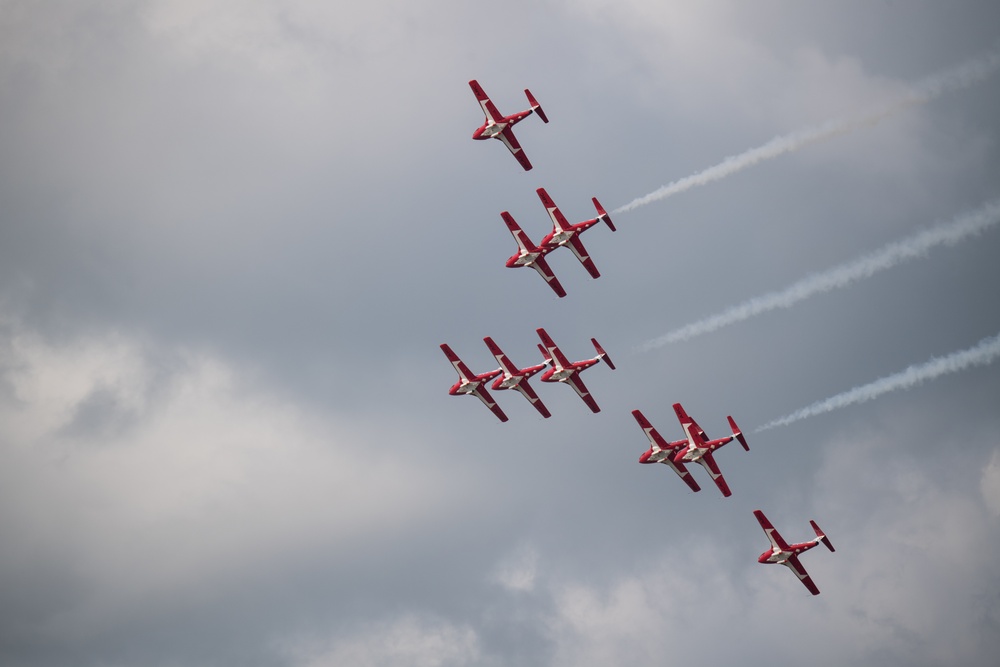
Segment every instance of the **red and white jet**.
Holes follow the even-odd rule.
[[[524,91],[530,105],[530,109],[507,116],[501,114],[476,80],[470,80],[469,84],[485,115],[485,123],[476,129],[472,136],[473,140],[482,140],[492,138],[500,140],[506,146],[521,165],[525,171],[533,169],[531,165],[513,133],[511,128],[517,123],[533,113],[537,113],[544,123],[548,123],[548,119],[540,106],[528,89]]]
[[[482,374],[474,374],[451,349],[447,344],[441,344],[440,347],[459,375],[459,380],[449,390],[449,395],[474,395],[482,401],[502,422],[506,422],[508,418],[499,406],[492,398],[483,385],[504,372],[501,368]]]
[[[504,211],[500,214],[518,245],[518,252],[510,257],[505,263],[508,268],[530,267],[537,271],[546,282],[554,291],[558,297],[564,297],[566,293],[546,261],[544,256],[559,246],[540,247],[535,245],[507,211]]]
[[[835,550],[830,541],[814,521],[810,520],[810,524],[816,535],[816,539],[806,542],[789,545],[782,537],[760,510],[755,510],[754,514],[771,544],[771,548],[760,555],[758,559],[758,563],[769,564],[775,563],[784,565],[790,569],[813,595],[818,595],[820,591],[799,561],[798,556],[802,553],[816,546],[821,542],[832,552]]]
[[[681,440],[671,443],[666,441],[649,422],[638,409],[632,411],[632,414],[650,442],[650,448],[640,456],[639,462],[643,464],[662,463],[670,466],[679,477],[695,492],[700,491],[700,487],[683,463],[675,463],[673,458],[680,449],[687,444],[688,440]]]
[[[492,387],[495,390],[516,389],[533,405],[544,418],[551,417],[550,413],[541,401],[533,389],[528,383],[528,379],[537,373],[547,368],[549,361],[544,363],[519,369],[508,358],[491,337],[485,337],[484,341],[500,365],[502,375],[494,380]]]
[[[615,367],[606,353],[595,339],[590,339],[598,354],[595,358],[574,362],[570,362],[552,340],[543,327],[536,330],[542,342],[539,348],[548,363],[552,363],[553,367],[544,372],[541,377],[542,382],[565,382],[573,388],[594,413],[600,412],[600,408],[580,378],[579,373],[602,360],[614,371]]]
[[[596,198],[591,199],[598,214],[596,218],[591,219],[575,224],[570,224],[543,187],[536,191],[552,221],[554,230],[541,239],[540,246],[544,248],[554,249],[561,246],[568,246],[573,253],[583,265],[593,278],[599,278],[600,274],[583,245],[579,235],[600,221],[604,221],[612,231],[617,231],[610,217]]]
[[[696,462],[704,467],[725,497],[729,497],[731,492],[713,457],[713,452],[734,439],[738,440],[745,450],[750,451],[745,439],[731,416],[727,417],[733,434],[716,440],[709,440],[705,432],[685,411],[680,403],[675,403],[673,407],[687,438],[687,445],[676,452],[673,459],[674,463]]]

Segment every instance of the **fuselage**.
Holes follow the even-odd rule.
[[[506,373],[502,376],[497,378],[492,385],[493,390],[511,389],[516,387],[540,371],[547,367],[545,364],[520,369],[517,373]]]
[[[530,267],[536,262],[538,258],[543,256],[548,253],[540,248],[537,252],[523,251],[511,256],[506,262],[506,267],[511,268],[526,267]]]
[[[575,374],[597,363],[598,358],[571,363],[568,367],[558,368],[552,368],[546,371],[541,377],[542,382],[562,382],[567,380]]]
[[[474,393],[485,383],[503,372],[499,369],[495,371],[478,376],[471,380],[461,379],[453,385],[449,390],[449,395],[465,395]]]
[[[798,555],[816,546],[820,542],[817,540],[811,542],[789,545],[788,549],[784,550],[774,547],[762,553],[758,559],[758,563],[771,563],[784,564],[790,557]]]
[[[522,112],[505,117],[496,122],[488,121],[474,131],[472,138],[476,140],[483,140],[492,138],[496,138],[508,127],[512,126],[533,112],[530,109]]]
[[[542,238],[540,244],[542,247],[549,246],[557,247],[563,245],[573,238],[578,232],[577,230],[570,228],[557,231],[554,231]]]
[[[655,451],[651,448],[640,456],[639,462],[643,464],[649,464],[662,462],[671,459],[674,453],[670,450],[662,449]]]
[[[482,140],[494,138],[501,134],[508,125],[506,122],[500,122],[496,123],[486,123],[475,130],[472,136],[473,140]]]

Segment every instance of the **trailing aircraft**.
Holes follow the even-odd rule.
[[[518,245],[518,252],[510,257],[506,262],[507,268],[529,267],[537,271],[546,282],[560,298],[567,294],[554,274],[544,257],[558,246],[542,247],[536,246],[508,212],[504,211],[501,216],[509,229]]]
[[[485,337],[484,341],[500,365],[502,375],[494,380],[492,387],[495,390],[516,389],[533,405],[544,418],[551,417],[550,413],[528,382],[529,378],[548,367],[548,360],[544,363],[519,369],[510,360],[494,341],[491,337]]]
[[[727,417],[733,435],[710,441],[702,428],[685,411],[680,403],[674,403],[673,407],[687,438],[687,445],[675,453],[673,463],[683,463],[696,462],[704,467],[725,497],[729,497],[731,492],[714,459],[713,452],[734,439],[738,440],[745,450],[750,451],[745,438],[731,416]]]
[[[615,366],[595,338],[590,339],[598,354],[594,358],[574,362],[570,362],[542,327],[536,330],[542,342],[539,349],[548,363],[551,363],[553,367],[545,371],[541,377],[542,382],[563,382],[570,385],[594,413],[600,412],[600,408],[579,376],[581,372],[603,360],[614,371]]]
[[[566,293],[544,257],[560,247],[567,246],[587,270],[593,278],[599,278],[600,274],[578,236],[601,220],[614,232],[616,229],[610,217],[597,199],[591,198],[598,216],[575,224],[570,224],[543,187],[536,191],[552,221],[553,226],[552,231],[543,238],[538,245],[534,244],[508,211],[502,211],[501,216],[518,245],[518,251],[505,262],[508,268],[530,267],[536,270],[559,297],[564,297]]]
[[[440,347],[459,375],[459,380],[448,391],[449,395],[473,395],[480,399],[502,422],[507,422],[508,418],[483,385],[490,380],[499,376],[503,371],[502,367],[482,374],[474,374],[466,365],[452,350],[447,344],[441,344]]]
[[[758,559],[759,563],[770,564],[778,563],[789,568],[813,595],[818,595],[820,591],[799,561],[798,556],[822,542],[831,552],[836,551],[830,541],[814,521],[810,520],[810,524],[814,531],[816,538],[807,542],[792,544],[787,543],[769,521],[761,510],[754,510],[754,514],[771,544],[771,548],[760,555]]]
[[[650,448],[640,456],[639,462],[643,464],[662,463],[667,465],[695,492],[700,491],[700,487],[683,463],[675,463],[673,459],[677,452],[687,444],[687,439],[668,443],[649,422],[639,409],[631,411],[633,416],[645,434],[650,443]]]
[[[476,80],[470,80],[469,84],[485,115],[485,123],[475,130],[472,136],[473,140],[497,139],[503,143],[526,171],[532,169],[532,165],[524,153],[512,130],[514,125],[533,113],[537,113],[544,123],[548,123],[548,119],[540,106],[528,89],[523,90],[530,104],[530,109],[507,116],[502,115]]]

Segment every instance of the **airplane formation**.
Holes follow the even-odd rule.
[[[494,379],[492,390],[516,389],[546,418],[552,416],[528,383],[528,379],[539,372],[544,371],[540,379],[547,383],[565,383],[572,387],[594,414],[600,412],[600,408],[579,376],[581,372],[603,360],[613,371],[615,367],[594,337],[590,340],[598,354],[594,357],[571,363],[542,327],[536,330],[542,342],[538,347],[544,358],[544,363],[519,369],[489,336],[484,338],[485,343],[500,365],[498,369],[480,374],[473,373],[446,343],[441,348],[459,375],[459,380],[449,390],[449,395],[475,395],[504,423],[509,419],[483,385]]]
[[[615,366],[596,339],[590,338],[597,356],[571,363],[543,327],[535,331],[541,341],[538,347],[543,359],[541,363],[518,368],[489,335],[482,339],[500,367],[480,374],[473,373],[446,343],[439,345],[460,378],[447,392],[451,395],[471,395],[476,397],[503,423],[509,419],[489,392],[487,382],[494,391],[513,389],[522,394],[544,419],[552,416],[528,381],[540,372],[541,383],[568,383],[593,413],[600,413],[600,407],[580,377],[583,371],[603,361],[614,371]],[[730,497],[732,492],[713,456],[716,451],[735,439],[748,452],[747,441],[731,415],[726,417],[732,434],[712,440],[678,401],[672,405],[685,437],[673,442],[665,440],[638,408],[632,415],[648,439],[650,448],[639,456],[639,464],[664,463],[695,493],[701,488],[685,464],[696,463],[703,467],[724,497]],[[599,222],[604,222],[614,233],[615,225],[596,197],[591,197],[597,216],[574,224],[570,224],[543,187],[535,190],[552,223],[552,230],[535,245],[507,210],[500,213],[519,250],[505,261],[508,268],[533,268],[560,299],[567,294],[546,260],[546,256],[561,247],[568,247],[592,277],[599,278],[600,274],[579,236]],[[468,82],[485,116],[485,121],[472,135],[473,140],[496,139],[503,143],[526,172],[533,168],[512,131],[514,125],[534,113],[547,125],[548,118],[529,90],[523,90],[530,105],[529,109],[507,116],[502,115],[475,79]],[[833,545],[814,521],[809,521],[817,538],[807,542],[788,544],[759,509],[754,514],[772,547],[760,555],[757,562],[764,564],[782,564],[789,568],[814,596],[820,591],[799,561],[799,555],[823,542],[832,553]]]

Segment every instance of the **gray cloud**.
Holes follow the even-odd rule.
[[[675,346],[631,355],[637,343],[916,232],[916,227],[997,198],[997,85],[993,79],[696,190],[616,216],[617,233],[584,238],[603,277],[593,281],[569,255],[550,258],[569,295],[558,301],[537,280],[502,267],[514,245],[498,214],[507,209],[537,238],[550,225],[533,191],[544,186],[572,220],[589,216],[592,195],[611,208],[766,139],[884,103],[916,79],[981,53],[997,39],[995,3],[970,1],[941,7],[843,1],[804,7],[774,0],[750,11],[731,1],[688,6],[649,2],[517,3],[497,16],[456,0],[335,9],[297,0],[108,2],[5,5],[0,14],[0,528],[0,662],[7,664],[320,664],[350,656],[358,661],[548,665],[615,659],[766,663],[807,652],[833,663],[921,664],[935,661],[982,662],[995,654],[995,531],[996,368],[977,368],[750,438],[751,449],[718,454],[734,497],[691,493],[667,471],[636,463],[647,443],[628,412],[639,407],[664,434],[681,437],[668,405],[678,400],[713,434],[728,413],[749,426],[943,351],[956,350],[998,329],[996,235],[948,247],[869,282]],[[520,364],[536,361],[534,329],[543,326],[576,358],[596,336],[618,365],[584,376],[603,410],[595,416],[566,388],[536,387],[554,416],[544,421],[521,397],[499,395],[511,421],[502,425],[476,401],[446,395],[455,375],[437,347],[447,341],[476,370],[493,362],[481,339],[490,334]],[[749,512],[760,506],[794,536],[816,518],[839,548],[807,559],[823,594],[814,600],[786,573],[755,564],[763,539]],[[535,170],[523,173],[500,146],[470,141],[482,116],[465,82],[477,77],[503,111],[517,111],[529,86],[553,122],[517,126]],[[936,549],[941,541],[976,544],[976,550]],[[691,618],[717,621],[685,633]]]

